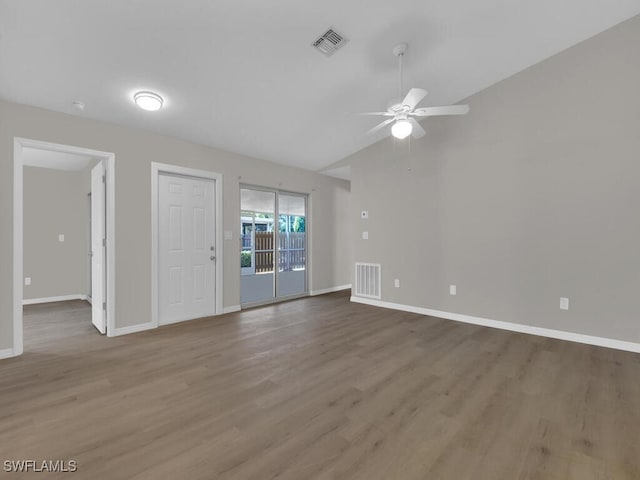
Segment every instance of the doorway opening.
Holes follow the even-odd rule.
[[[307,212],[308,195],[256,187],[241,186],[241,241],[240,250],[241,288],[241,304],[245,308],[304,296],[308,294],[308,274],[307,263],[308,241],[307,234],[309,227]]]
[[[25,338],[25,318],[29,322],[27,333],[30,339],[50,333],[52,342],[57,335],[73,331],[74,327],[96,329],[102,334],[113,335],[114,279],[115,258],[114,243],[114,154],[95,150],[22,138],[14,138],[14,298],[13,355],[23,353]],[[66,317],[75,319],[64,324]],[[87,247],[91,237],[91,248]],[[87,204],[89,192],[91,201]]]

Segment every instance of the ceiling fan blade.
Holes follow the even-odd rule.
[[[367,132],[367,136],[368,135],[372,134],[380,130],[394,121],[394,118],[390,118],[382,122],[371,129]]]
[[[358,113],[358,115],[371,116],[395,116],[395,114],[390,112],[361,112],[363,113]]]
[[[407,94],[403,101],[401,105],[409,107],[409,109],[414,109],[424,98],[428,93],[426,90],[418,88],[412,88]]]
[[[422,117],[432,116],[449,115],[462,115],[467,114],[470,110],[469,105],[453,105],[451,106],[445,106],[425,107],[419,108],[415,110],[410,114]]]
[[[423,137],[426,133],[426,132],[422,126],[417,122],[415,118],[409,118],[408,120],[412,126],[412,132],[411,134],[415,139]]]

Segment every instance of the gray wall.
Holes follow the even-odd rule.
[[[89,216],[87,192],[91,186],[85,184],[88,180],[82,172],[74,172],[32,167],[24,167],[24,206],[23,219],[24,277],[31,277],[32,285],[24,286],[23,299],[30,299],[69,295],[88,294],[88,240]],[[61,243],[57,240],[59,234],[65,234],[65,241]]]
[[[13,246],[13,137],[22,137],[116,153],[115,195],[116,233],[116,299],[115,316],[117,328],[145,323],[151,320],[151,252],[151,161],[219,172],[223,175],[223,229],[233,231],[234,239],[224,243],[224,306],[239,305],[240,270],[239,265],[239,182],[310,194],[311,201],[310,217],[311,225],[311,290],[317,290],[350,283],[350,250],[339,248],[347,237],[348,226],[342,222],[341,210],[348,209],[349,183],[304,170],[287,167],[163,136],[31,107],[0,101],[0,350],[12,346],[12,305],[13,291],[12,270]]]
[[[352,236],[354,260],[382,263],[383,301],[640,343],[639,301],[640,283],[640,111],[638,46],[640,42],[640,17],[636,17],[470,97],[471,112],[467,117],[434,118],[423,122],[428,134],[410,145],[388,138],[336,165],[352,164],[352,220],[357,223]],[[559,310],[559,297],[570,297],[570,311]],[[359,211],[367,208],[370,220],[359,220]],[[449,284],[457,284],[458,296],[449,296]],[[368,230],[370,240],[361,240],[361,231]],[[395,277],[402,281],[399,290],[392,285]]]

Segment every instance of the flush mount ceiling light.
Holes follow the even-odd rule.
[[[134,100],[137,106],[145,110],[150,111],[156,111],[162,108],[164,102],[162,97],[155,93],[147,91],[141,91],[134,94]]]

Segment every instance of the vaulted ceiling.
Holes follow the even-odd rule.
[[[430,93],[423,105],[451,104],[639,13],[639,0],[373,0],[312,2],[297,0],[214,0],[0,0],[0,95],[2,99],[157,132],[259,158],[317,171],[381,139],[364,133],[380,119],[354,115],[358,112],[383,109],[398,92],[397,60],[390,51],[399,42],[410,43],[405,60],[405,87],[425,87]],[[310,44],[330,26],[348,38],[347,45],[327,59]],[[165,108],[152,114],[134,106],[132,95],[137,90],[152,90],[165,97]],[[83,112],[72,107],[73,100],[87,105]]]

